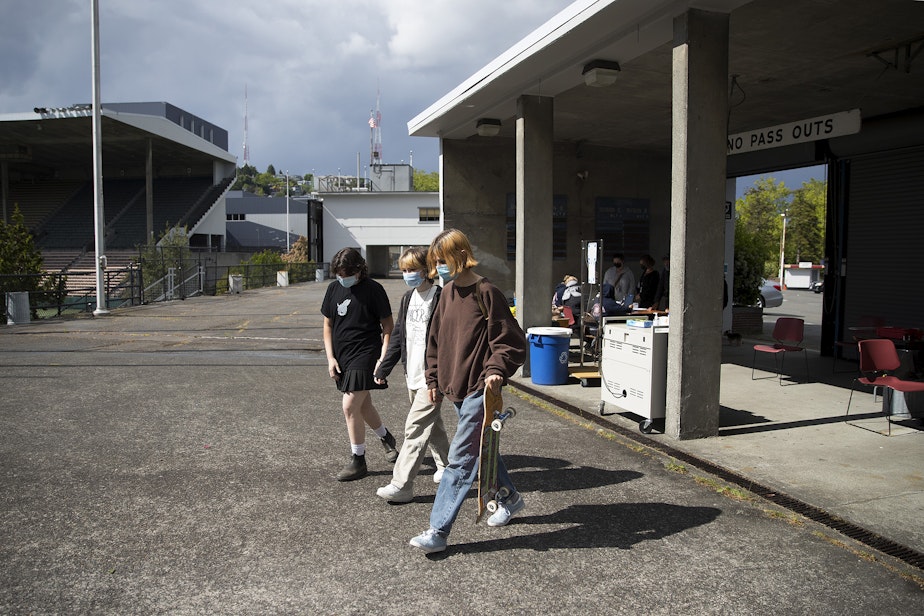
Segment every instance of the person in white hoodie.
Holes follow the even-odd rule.
[[[401,503],[412,501],[414,494],[414,482],[429,446],[436,468],[432,481],[439,483],[448,461],[449,440],[441,414],[442,397],[430,402],[424,373],[427,341],[432,314],[439,300],[441,289],[427,274],[426,249],[414,247],[406,249],[400,257],[398,263],[406,283],[410,288],[402,298],[394,328],[382,360],[377,366],[374,374],[377,384],[384,384],[400,358],[404,363],[405,375],[411,406],[406,419],[404,440],[394,467],[390,483],[378,489],[376,494],[387,501]]]

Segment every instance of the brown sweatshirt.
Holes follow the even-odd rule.
[[[454,402],[460,402],[469,395],[485,387],[485,377],[498,373],[506,382],[525,361],[527,345],[524,333],[510,311],[506,296],[485,278],[470,286],[457,288],[453,281],[446,285],[432,317],[426,355],[426,379],[428,388],[437,388],[445,397]],[[487,320],[476,297],[476,291],[480,296],[487,315]]]

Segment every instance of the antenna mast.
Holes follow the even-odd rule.
[[[248,121],[247,117],[248,113],[247,86],[245,83],[245,104],[243,124],[243,166],[248,166],[250,163],[248,143]]]
[[[370,166],[378,166],[382,164],[382,150],[381,125],[381,114],[379,104],[380,94],[377,89],[377,96],[375,110],[370,112],[370,120],[369,118],[371,148],[370,153]]]

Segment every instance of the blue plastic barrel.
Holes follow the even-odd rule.
[[[530,346],[530,366],[532,383],[539,385],[553,385],[564,384],[568,382],[569,346],[572,332],[570,328],[556,327],[534,327],[527,330],[528,339]]]

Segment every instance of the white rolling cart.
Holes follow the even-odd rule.
[[[601,399],[599,411],[601,415],[612,414],[603,412],[607,402],[644,418],[639,425],[639,429],[646,434],[651,432],[653,420],[665,418],[668,332],[668,326],[654,326],[660,321],[640,321],[621,319],[617,321],[604,321],[602,340],[602,356],[600,364],[601,380]],[[650,326],[633,326],[647,322]]]

